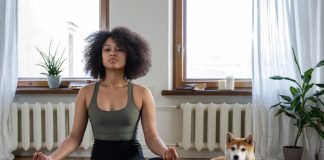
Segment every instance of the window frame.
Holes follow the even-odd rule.
[[[99,29],[102,30],[109,30],[110,21],[109,14],[109,0],[99,0],[99,18],[98,16],[99,22]],[[18,77],[18,81],[17,86],[18,88],[29,87],[48,87],[47,80],[46,78],[37,78],[33,77],[21,78]],[[79,78],[62,78],[62,82],[60,87],[67,88],[68,88],[70,82],[91,82],[96,81],[96,80],[89,77],[81,77]],[[66,94],[70,94],[70,91],[69,93]],[[16,90],[19,91],[19,90],[20,89]]]
[[[185,4],[185,0],[175,0],[173,6],[173,90],[176,90],[180,88],[183,88],[184,85],[190,83],[206,83],[207,85],[207,89],[216,89],[218,86],[218,80],[220,79],[197,79],[191,80],[185,79],[186,68],[185,67],[185,60],[186,52],[184,48],[183,47],[184,39],[185,39],[184,35],[185,29],[183,16],[184,12],[183,12],[185,8],[183,7]],[[250,79],[235,79],[235,90],[238,89],[247,89],[251,90],[252,88],[252,80]]]

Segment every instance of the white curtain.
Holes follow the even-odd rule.
[[[297,49],[299,62],[301,65],[301,69],[302,71],[315,66],[317,62],[324,59],[324,41],[323,37],[324,31],[324,2],[321,0],[301,0],[295,1],[291,0],[289,16],[291,17],[289,25],[291,36],[291,42],[293,46]],[[302,144],[304,148],[304,159],[314,159],[314,156],[318,151],[321,146],[321,139],[318,137],[316,132],[311,127],[304,132],[302,139]],[[316,73],[314,81],[317,83],[324,83],[323,79],[324,75],[323,68]],[[318,160],[324,160],[323,151],[322,151],[321,156]]]
[[[11,122],[9,117],[10,109],[11,104],[14,97],[17,84],[17,0],[0,0],[0,160],[6,160],[15,158],[11,152],[13,149],[12,144],[14,140],[12,136],[12,127]]]
[[[285,116],[275,116],[276,109],[269,110],[270,106],[279,102],[279,94],[289,94],[289,82],[269,80],[270,76],[278,75],[291,77],[295,79],[298,75],[292,58],[292,46],[297,52],[302,71],[314,65],[324,57],[323,42],[323,11],[323,5],[321,0],[254,0],[253,5],[253,105],[254,109],[253,120],[253,132],[255,136],[256,148],[256,157],[264,159],[283,159],[282,146],[287,145],[292,145],[296,134],[296,127],[291,124],[295,123],[289,118]],[[303,146],[304,150],[303,155],[303,160],[313,160],[320,147],[320,141],[319,137],[313,129],[306,129],[299,141],[298,145]],[[323,72],[318,72],[315,78],[317,82],[324,81],[319,78],[324,76]]]

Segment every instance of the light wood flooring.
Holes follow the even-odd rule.
[[[63,160],[91,160],[88,158],[66,158]],[[16,157],[15,160],[32,160],[32,157]],[[209,160],[207,159],[203,159],[205,158],[199,159],[195,159],[187,158],[185,159],[178,159],[181,160]]]
[[[66,158],[63,160],[91,160],[88,158]],[[15,160],[32,160],[32,157],[16,157]],[[181,160],[208,160],[210,159],[200,158],[202,159],[198,159],[192,158],[194,159],[190,158],[186,158],[184,159],[178,159]]]

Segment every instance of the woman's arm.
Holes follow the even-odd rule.
[[[143,96],[142,103],[142,125],[144,133],[144,135],[146,143],[152,152],[162,157],[166,160],[173,160],[178,158],[178,156],[176,150],[172,147],[166,147],[164,143],[159,136],[157,132],[156,124],[156,120],[155,105],[153,97],[151,93],[147,88],[143,87],[141,91]]]
[[[34,160],[41,160],[45,159],[52,160],[58,160],[62,159],[77,149],[82,141],[83,136],[87,125],[88,119],[86,104],[86,94],[88,89],[81,88],[77,96],[75,105],[75,109],[73,126],[71,132],[64,140],[61,145],[57,148],[55,152],[54,152],[49,156],[44,155],[40,152],[34,154],[33,159]]]

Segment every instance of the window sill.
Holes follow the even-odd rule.
[[[91,83],[96,82],[96,80],[90,79],[63,79],[61,82],[60,88],[58,88],[52,89],[48,87],[48,84],[46,79],[29,78],[25,79],[21,79],[19,80],[17,85],[16,94],[78,94],[80,88],[86,85]]]
[[[162,95],[165,96],[251,96],[252,94],[252,88],[237,88],[234,90],[223,90],[207,89],[202,91],[186,90],[181,89],[177,90],[162,90]]]
[[[79,90],[80,89],[64,88],[57,88],[53,89],[46,87],[18,87],[16,90],[16,94],[77,94]]]

